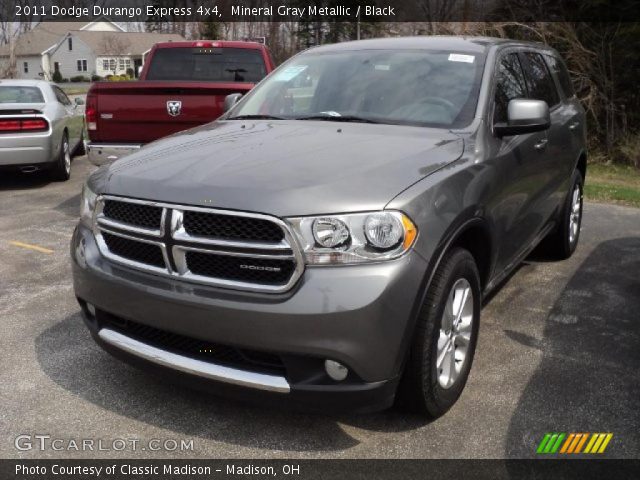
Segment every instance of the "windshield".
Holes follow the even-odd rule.
[[[0,103],[44,103],[44,99],[41,91],[38,87],[16,86],[0,86]]]
[[[419,50],[358,50],[323,53],[310,52],[294,57],[279,68],[249,94],[245,100],[230,112],[228,119],[252,117],[294,119],[324,119],[332,121],[362,121],[376,123],[401,124],[446,127],[464,126],[470,122],[475,112],[484,59],[479,55],[451,52]]]
[[[261,51],[256,49],[230,48],[219,48],[165,48],[157,49],[153,55],[146,78],[148,80],[183,80],[258,83],[266,74],[266,69]]]

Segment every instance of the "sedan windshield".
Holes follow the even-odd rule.
[[[474,115],[481,78],[483,58],[479,55],[451,52],[420,50],[358,50],[323,53],[311,52],[296,56],[274,72],[247,97],[226,119],[266,118],[419,125],[450,128],[467,125]]]

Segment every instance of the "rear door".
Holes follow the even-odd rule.
[[[562,100],[561,118],[559,127],[563,136],[567,141],[567,146],[571,153],[566,160],[568,161],[564,166],[564,173],[567,179],[566,188],[563,189],[565,193],[568,188],[568,182],[586,142],[585,114],[583,108],[574,91],[570,77],[564,62],[553,53],[544,54],[544,58],[556,82],[556,86],[561,94]]]

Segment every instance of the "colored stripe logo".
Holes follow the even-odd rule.
[[[613,433],[546,433],[543,437],[537,448],[536,453],[541,454],[600,454],[604,453],[613,436]]]

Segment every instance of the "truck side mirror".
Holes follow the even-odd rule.
[[[546,130],[550,127],[550,116],[548,104],[542,100],[520,99],[514,99],[509,101],[507,115],[508,120],[507,123],[498,123],[494,125],[494,131],[498,137],[524,134],[529,133]]]
[[[224,113],[228,111],[239,101],[242,96],[242,94],[238,93],[234,93],[226,96],[224,102],[224,109],[223,107]]]

